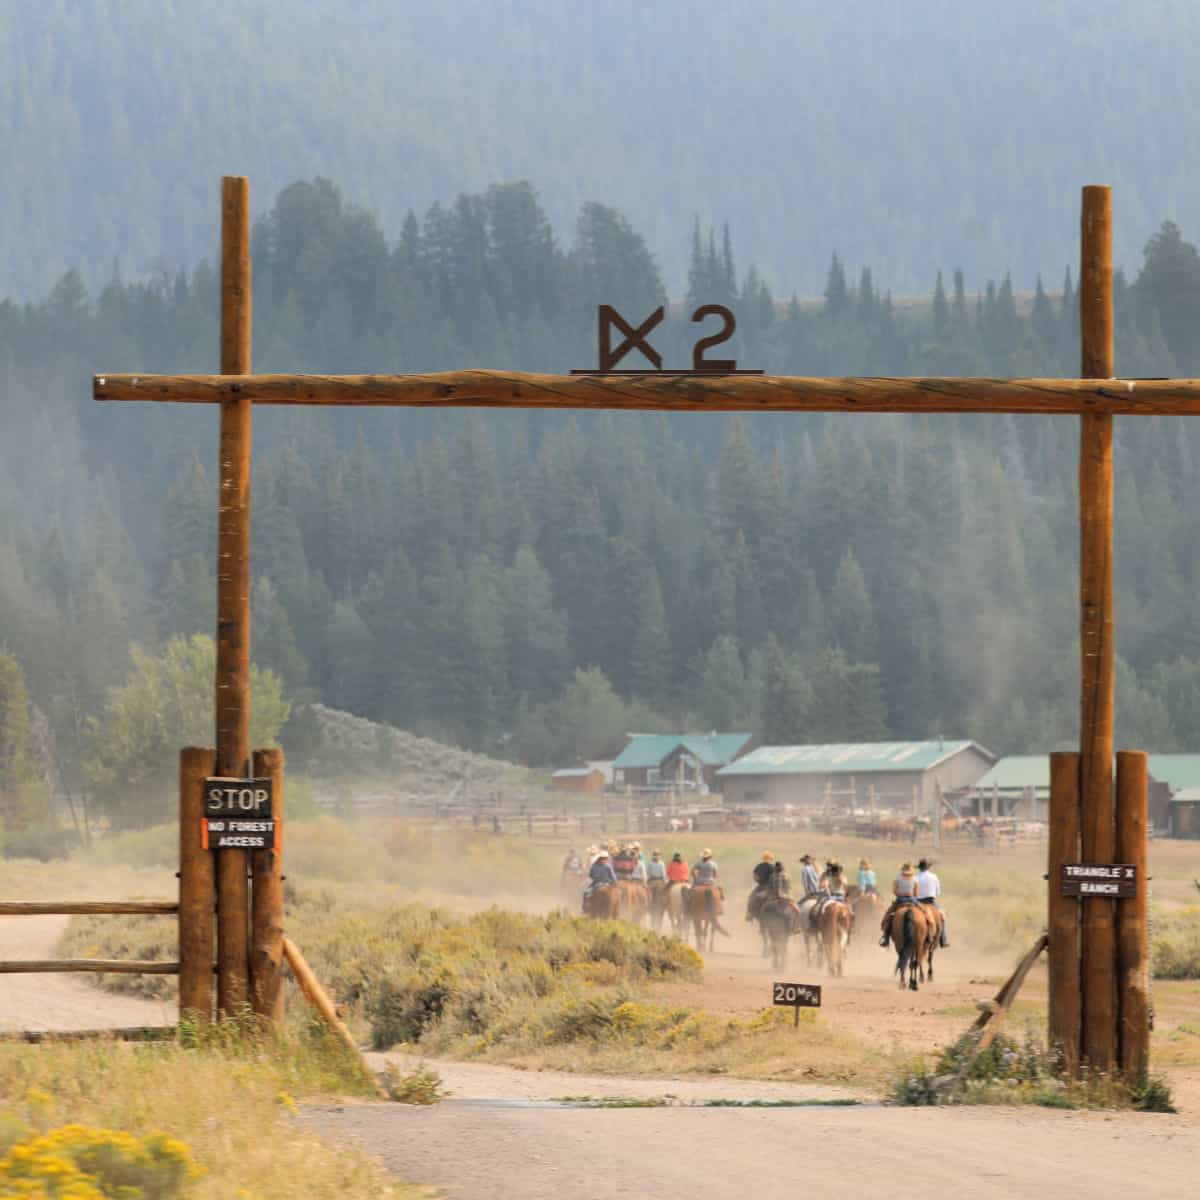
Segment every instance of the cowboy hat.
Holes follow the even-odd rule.
[[[597,859],[606,859],[610,857],[609,852],[603,849],[598,852]]]
[[[672,861],[677,862],[682,862],[682,856],[680,852],[674,852],[672,857]]]
[[[911,876],[915,873],[911,862],[906,862],[902,865],[900,874],[903,876]]]
[[[762,855],[762,862],[771,863],[775,861],[775,855],[770,851],[765,851]]]
[[[803,854],[799,860],[800,862],[805,863],[811,864],[813,860],[811,854]]]
[[[864,857],[860,859],[859,864],[860,868],[866,869],[870,869],[871,867],[870,861]]]
[[[704,859],[711,858],[712,856],[712,850],[707,848],[702,851],[701,857]]]

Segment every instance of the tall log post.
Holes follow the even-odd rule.
[[[1049,989],[1048,1006],[1049,1042],[1061,1058],[1064,1072],[1074,1075],[1079,1068],[1081,1023],[1080,902],[1077,897],[1064,897],[1061,890],[1062,864],[1080,862],[1080,755],[1073,752],[1058,752],[1050,754],[1049,832],[1048,855],[1048,949]]]
[[[1147,849],[1148,803],[1148,755],[1141,751],[1119,751],[1116,757],[1117,776],[1116,856],[1118,861],[1136,867],[1137,891],[1135,898],[1117,900],[1118,989],[1119,1011],[1119,1049],[1121,1070],[1126,1078],[1135,1081],[1144,1079],[1148,1070],[1150,1025]]]
[[[276,823],[276,849],[255,851],[253,855],[252,931],[251,960],[252,1006],[256,1014],[279,1022],[283,1017],[282,975],[284,925],[282,875],[282,825],[284,810],[284,757],[281,749],[266,749],[253,753],[254,778],[270,778],[272,782],[272,814]]]
[[[250,488],[252,405],[248,398],[236,395],[221,401],[219,467],[219,510],[217,584],[216,727],[217,774],[246,778],[250,764],[249,720],[250,614]],[[220,366],[223,374],[249,374],[251,367],[251,288],[249,182],[245,177],[225,177],[222,185]],[[218,856],[218,1006],[222,1014],[232,1015],[249,1002],[248,888],[246,851],[225,849]]]
[[[213,1017],[216,894],[213,852],[202,847],[201,832],[204,803],[204,780],[213,773],[215,757],[212,749],[186,748],[180,754],[179,794],[180,856],[178,925],[179,982],[179,1014],[208,1021]]]
[[[1081,418],[1079,473],[1080,511],[1081,687],[1081,837],[1084,862],[1112,863],[1115,847],[1112,768],[1114,708],[1112,568],[1113,512],[1112,416],[1085,413]],[[1082,375],[1091,378],[1113,377],[1112,217],[1110,188],[1090,185],[1082,190],[1080,305]],[[1093,1070],[1106,1072],[1114,1065],[1116,1045],[1115,928],[1114,900],[1088,897],[1084,902],[1083,963],[1083,1055]]]

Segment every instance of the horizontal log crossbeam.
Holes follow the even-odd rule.
[[[27,915],[171,915],[178,913],[178,903],[173,901],[143,901],[117,902],[98,901],[94,902],[0,902],[0,916]]]
[[[98,374],[93,379],[93,397],[100,401],[214,403],[247,397],[258,405],[301,405],[711,411],[798,411],[904,413],[990,413],[1150,415],[1200,415],[1200,380],[917,378],[812,378],[787,376],[683,375],[657,371],[635,376],[569,376],[478,370],[406,375],[182,375]]]
[[[166,975],[179,973],[179,962],[124,960],[77,959],[73,960],[48,960],[0,961],[0,974],[85,973],[123,974],[157,974]]]

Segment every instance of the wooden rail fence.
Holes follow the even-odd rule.
[[[78,973],[178,975],[180,970],[180,962],[92,959],[67,959],[63,960],[0,960],[0,974],[41,974]],[[81,915],[173,915],[179,912],[179,903],[169,901],[13,902],[0,902],[0,916]]]

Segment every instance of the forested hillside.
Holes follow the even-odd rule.
[[[614,751],[627,728],[749,728],[774,741],[971,735],[998,752],[1043,750],[1072,736],[1076,709],[1075,420],[1062,418],[487,414],[259,410],[255,425],[254,660],[282,677],[282,694],[537,764]],[[213,629],[216,421],[210,410],[93,404],[88,393],[93,369],[215,369],[217,294],[206,263],[145,284],[114,281],[92,297],[71,272],[37,305],[0,304],[0,643],[19,663],[65,773],[75,772],[109,688],[126,677],[132,641],[153,652],[170,638]],[[567,237],[557,236],[528,184],[497,186],[407,219],[394,241],[326,181],[289,186],[255,228],[257,369],[427,370],[462,364],[558,370],[594,362],[595,304],[602,298],[639,317],[667,295],[654,255],[618,210],[588,203]],[[773,296],[754,267],[739,267],[736,230],[678,230],[692,246],[687,300],[729,302],[739,315],[738,359],[773,371],[817,374],[1070,374],[1077,370],[1076,298],[1070,277],[1018,307],[1008,278],[968,288],[960,271],[938,282],[928,304],[900,313],[867,268],[850,280],[839,257],[828,258],[824,301],[807,306]],[[1200,747],[1200,521],[1189,493],[1200,440],[1194,421],[1118,420],[1117,563],[1121,741],[1162,750]],[[1118,279],[1118,371],[1135,375],[1197,373],[1200,255],[1169,223],[1151,238],[1136,280]],[[668,364],[684,360],[680,320],[656,339]],[[177,643],[168,658],[179,666],[212,651]]]
[[[621,208],[657,247],[673,291],[687,261],[680,223],[730,220],[775,287],[816,295],[828,250],[835,245],[852,263],[868,262],[900,293],[927,289],[933,267],[962,264],[972,276],[1012,271],[1019,287],[1031,287],[1039,269],[1060,278],[1074,231],[1079,186],[1090,181],[1115,184],[1119,258],[1132,263],[1148,230],[1165,216],[1187,223],[1200,208],[1200,167],[1193,149],[1194,82],[1200,69],[1200,7],[1180,0],[913,0],[899,5],[870,0],[756,0],[563,3],[551,0],[234,0],[6,0],[0,20],[0,206],[7,234],[0,242],[0,295],[36,298],[71,266],[93,286],[105,282],[117,260],[130,279],[213,252],[216,179],[227,173],[251,174],[262,210],[290,180],[321,174],[337,180],[350,198],[374,211],[394,238],[406,211],[502,180],[537,179],[556,225],[566,226],[583,200],[600,199]]]

